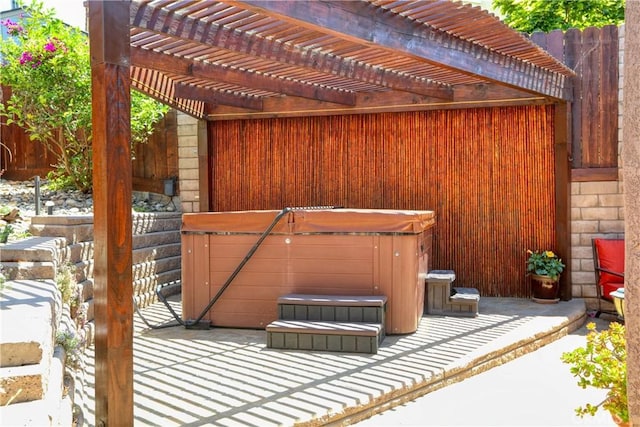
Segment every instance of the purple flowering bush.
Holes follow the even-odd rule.
[[[24,6],[25,13],[20,22],[5,20],[0,21],[12,38],[0,44],[0,84],[10,87],[10,97],[4,92],[4,104],[0,104],[0,115],[6,117],[8,124],[14,123],[25,129],[32,141],[39,141],[57,157],[56,169],[49,178],[60,188],[74,188],[88,193],[92,186],[91,109],[91,75],[88,36],[78,29],[68,26],[54,16],[54,10],[44,8],[41,2],[35,1],[30,6]],[[132,92],[131,126],[132,130],[132,142],[144,142],[151,133],[155,124],[167,111],[167,107],[137,92]]]

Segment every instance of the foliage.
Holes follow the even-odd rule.
[[[594,415],[600,407],[608,411],[613,416],[624,422],[629,421],[627,394],[627,385],[625,335],[625,327],[617,322],[611,323],[608,329],[598,332],[594,323],[587,324],[588,331],[586,347],[578,348],[570,352],[563,353],[562,361],[571,365],[571,373],[578,378],[578,385],[583,388],[590,386],[608,390],[606,399],[601,403],[594,405],[589,403],[576,409],[576,413],[581,417],[587,414]]]
[[[32,236],[31,232],[28,230],[24,230],[22,231],[13,233],[14,238],[17,240],[23,240]]]
[[[0,243],[7,243],[9,235],[10,235],[13,230],[13,228],[10,224],[6,224],[0,231]]]
[[[63,264],[58,270],[56,274],[55,280],[57,287],[61,294],[63,303],[71,306],[77,305],[78,293],[78,287],[74,272],[75,268],[70,264]]]
[[[6,276],[4,274],[4,270],[2,265],[0,265],[0,291],[4,290],[6,280]]]
[[[28,6],[22,6],[26,13],[18,23],[7,20],[1,22],[12,37],[2,43],[0,50],[3,62],[0,68],[0,83],[11,87],[11,96],[4,105],[0,105],[0,115],[6,117],[8,124],[14,123],[25,129],[32,141],[39,141],[56,156],[57,162],[52,178],[58,188],[73,188],[86,192],[91,191],[92,181],[91,76],[88,37],[78,29],[66,25],[54,16],[53,10],[44,8],[42,2],[35,0]],[[131,118],[132,142],[145,141],[152,131],[154,125],[167,112],[167,107],[135,91],[131,97]]]
[[[513,28],[526,33],[532,33],[536,31],[548,32],[557,29],[566,30],[572,28],[584,29],[588,27],[602,27],[606,25],[618,25],[624,22],[624,0],[591,0],[587,1],[579,0],[493,0],[493,7],[501,13],[505,22]]]
[[[527,272],[543,276],[548,276],[555,280],[561,274],[565,266],[553,251],[535,251],[528,250],[529,257],[527,261]]]
[[[61,346],[65,350],[66,356],[66,365],[76,369],[80,363],[82,352],[82,340],[77,335],[75,331],[69,330],[61,331],[56,334],[56,344]]]

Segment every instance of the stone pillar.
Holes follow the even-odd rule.
[[[627,347],[628,397],[631,425],[640,426],[640,309],[640,239],[640,1],[627,1],[625,13],[625,35],[624,81],[623,150],[622,154],[625,189],[625,249],[626,253],[625,266],[625,305],[632,308],[624,311],[627,335]]]
[[[200,211],[199,182],[198,131],[198,119],[190,116],[184,113],[178,112],[177,119],[178,127],[177,131],[178,135],[178,153],[180,198],[182,207],[182,212],[189,213]]]

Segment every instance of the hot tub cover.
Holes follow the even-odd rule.
[[[283,216],[271,233],[301,233],[305,234],[322,233],[381,233],[418,234],[431,227],[435,224],[435,213],[431,211],[376,209],[294,209]],[[254,211],[213,212],[205,213],[183,214],[182,225],[182,232],[219,233],[262,233],[267,229],[274,219],[282,211],[270,210]]]

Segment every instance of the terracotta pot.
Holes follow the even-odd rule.
[[[559,287],[559,278],[552,279],[550,276],[542,276],[534,274],[530,274],[531,281],[531,285],[533,300],[540,303],[555,303],[559,301],[558,295]]]
[[[629,421],[622,421],[622,419],[618,416],[617,415],[612,413],[611,415],[613,420],[616,424],[617,426],[622,427],[628,427],[631,425]]]

